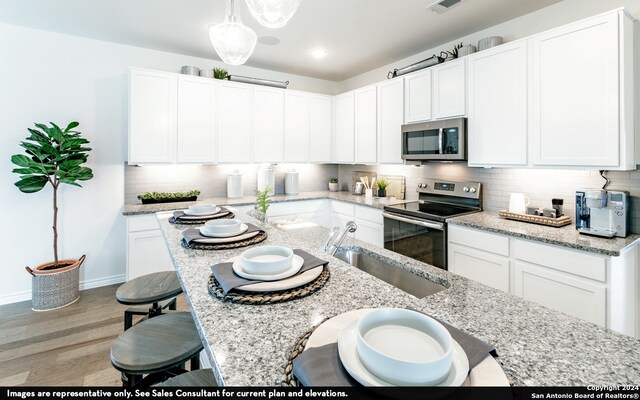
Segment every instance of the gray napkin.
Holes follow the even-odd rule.
[[[190,228],[183,231],[183,237],[188,244],[194,243],[201,244],[220,244],[237,242],[251,238],[263,231],[262,229],[252,224],[247,224],[248,228],[245,232],[236,236],[221,238],[208,237],[201,234],[199,228]]]
[[[293,372],[295,377],[305,386],[359,386],[343,367],[339,357],[337,343],[333,343],[303,351],[293,361]],[[477,365],[489,354],[495,357],[497,356],[497,352],[495,348],[476,338],[442,321],[438,321],[449,331],[454,340],[458,342],[465,352],[469,360],[469,371]]]
[[[233,262],[215,264],[211,267],[211,271],[225,294],[237,287],[261,282],[261,281],[245,279],[235,274],[232,268]],[[298,273],[293,276],[298,275],[313,268],[323,265],[327,265],[328,261],[323,260],[312,255],[300,249],[293,250],[293,253],[303,258],[304,262],[302,267]]]
[[[232,212],[224,207],[220,207],[220,211],[214,214],[200,215],[189,215],[185,214],[183,210],[174,211],[173,216],[175,219],[192,220],[216,219],[224,217],[230,214]]]

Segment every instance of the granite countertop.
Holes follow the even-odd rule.
[[[381,198],[377,197],[367,198],[363,195],[359,196],[347,191],[334,192],[326,191],[317,191],[315,192],[305,192],[294,195],[290,195],[278,194],[271,197],[273,203],[278,203],[292,201],[298,201],[324,199],[332,199],[364,206],[381,209],[385,206],[391,204],[403,203],[406,200],[398,200],[394,197],[387,197]],[[215,197],[209,198],[204,198],[198,201],[150,204],[145,205],[138,203],[124,205],[122,214],[126,216],[134,215],[149,214],[164,211],[170,211],[184,209],[191,205],[201,203],[212,203],[218,205],[240,206],[247,205],[254,205],[256,198],[255,196],[245,196],[240,198]]]
[[[481,212],[453,218],[446,220],[450,224],[465,226],[487,231],[541,242],[611,256],[619,256],[624,249],[640,239],[640,235],[632,234],[625,238],[601,238],[578,233],[573,224],[558,228],[545,226],[502,218],[498,214],[490,212]]]
[[[158,213],[160,224],[208,355],[219,383],[224,385],[263,386],[279,385],[289,351],[300,336],[325,318],[356,309],[375,307],[410,307],[424,311],[495,346],[500,355],[499,360],[511,385],[599,385],[628,384],[640,382],[640,341],[519,298],[392,252],[350,238],[345,241],[345,246],[362,248],[376,257],[386,258],[398,266],[442,284],[449,288],[424,299],[419,299],[319,251],[318,246],[328,229],[317,227],[285,232],[272,227],[265,228],[269,236],[263,245],[279,245],[302,249],[330,261],[331,277],[324,287],[307,297],[273,305],[247,305],[226,303],[212,297],[207,290],[210,266],[238,255],[246,249],[215,251],[191,250],[180,246],[181,232],[187,227],[168,223],[169,213]],[[252,218],[240,213],[237,217],[247,222],[257,222]]]

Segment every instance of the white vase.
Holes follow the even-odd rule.
[[[328,183],[329,187],[329,190],[332,192],[337,192],[339,189],[339,183],[334,183],[330,182]]]

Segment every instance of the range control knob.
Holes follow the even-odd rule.
[[[463,191],[465,192],[469,192],[470,191],[469,187],[465,187],[467,186],[463,187]]]
[[[475,193],[477,191],[475,187],[471,187],[473,188],[470,188],[470,192],[473,193]]]
[[[427,185],[423,183],[419,183],[418,186],[420,188],[426,188],[427,186]]]

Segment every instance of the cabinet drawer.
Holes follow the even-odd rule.
[[[356,206],[355,209],[355,217],[359,219],[365,220],[374,223],[379,224],[383,224],[383,218],[381,210],[368,207]]]
[[[131,216],[127,217],[128,228],[128,232],[133,232],[150,230],[159,229],[160,227],[157,218],[155,214],[147,214],[149,215]]]
[[[453,225],[449,225],[448,230],[448,241],[454,243],[460,244],[492,253],[505,256],[509,256],[509,238],[505,236],[457,226]]]
[[[603,282],[606,280],[606,259],[580,251],[570,250],[551,245],[538,244],[529,241],[519,240],[515,240],[514,251],[514,258],[572,274]]]
[[[352,217],[355,215],[355,210],[354,212],[355,206],[352,204],[346,203],[339,201],[332,201],[332,212],[346,215]]]

